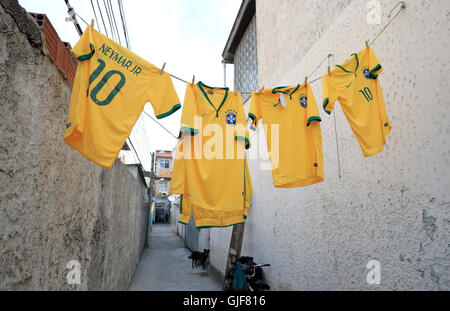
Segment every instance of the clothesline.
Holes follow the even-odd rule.
[[[368,45],[373,46],[376,41],[378,38],[387,28],[392,22],[406,6],[405,2],[401,1],[392,9],[388,16],[389,17],[391,17],[392,12],[400,5],[401,10],[398,11],[389,21],[384,27],[375,37]],[[308,79],[317,71],[324,62],[332,56],[334,56],[334,53],[329,53],[312,72],[308,75]],[[170,76],[178,80],[187,84],[189,83],[189,82],[173,74],[171,74],[167,72]],[[239,92],[242,94],[250,95],[254,92],[258,92],[258,90],[254,90],[256,91],[247,91]],[[314,83],[322,79],[322,77],[317,77],[319,78],[314,79],[311,81],[309,81],[310,84]],[[80,17],[84,23],[85,22],[88,25],[86,21]],[[77,16],[79,16],[78,13]]]
[[[368,45],[373,46],[376,41],[379,37],[388,27],[406,6],[405,1],[401,1],[389,12],[388,17],[392,17],[392,13],[400,4],[400,9],[388,22],[383,28]],[[330,63],[330,57],[334,55],[334,53],[329,53],[311,73],[309,74],[308,78],[314,74],[322,65],[327,59]],[[177,139],[177,136],[173,134],[164,126],[157,121],[144,111],[145,114],[149,117],[167,132],[173,137]],[[178,80],[187,84],[190,82],[177,76],[173,74],[167,72],[170,76]],[[242,94],[250,95],[254,92],[258,92],[258,90],[253,91],[247,91],[239,92]],[[319,77],[308,82],[308,83],[312,84],[322,79],[322,77]],[[261,127],[259,127],[251,137],[252,139],[256,135]],[[82,17],[75,13],[83,22],[89,25]],[[193,79],[195,81],[195,75]]]

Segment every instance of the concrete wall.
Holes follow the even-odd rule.
[[[120,162],[116,161],[111,170],[106,171],[85,159],[77,152],[66,145],[63,139],[71,92],[70,85],[50,59],[43,52],[41,33],[35,24],[18,5],[16,1],[0,0],[0,114],[2,118],[0,128],[0,290],[96,290],[103,289],[120,290],[127,289],[145,243],[148,206],[143,199],[145,188],[143,181],[137,181]],[[68,270],[66,266],[70,260],[77,260],[81,265],[81,285],[68,285],[66,277]]]
[[[316,185],[294,189],[274,189],[270,171],[262,170],[259,161],[250,161],[250,171],[254,189],[252,205],[246,225],[242,254],[253,256],[257,262],[272,263],[271,267],[264,269],[268,282],[274,290],[450,290],[450,284],[450,176],[450,116],[448,108],[450,95],[448,74],[450,67],[448,52],[450,40],[450,2],[445,0],[410,0],[407,7],[377,40],[373,48],[385,70],[380,79],[392,127],[385,151],[373,157],[363,158],[360,148],[338,103],[335,109],[342,177],[338,178],[338,167],[333,116],[329,116],[320,109],[324,150],[325,182]],[[259,84],[268,87],[296,84],[304,80],[330,51],[335,53],[332,65],[342,62],[352,53],[363,49],[365,40],[373,39],[388,21],[387,15],[398,1],[381,1],[382,25],[369,25],[366,21],[368,1],[356,0],[322,1],[302,0],[288,0],[280,1],[256,0]],[[211,263],[223,272],[225,268],[231,229],[211,229]],[[381,263],[381,285],[368,285],[366,264],[373,259]],[[252,152],[256,152],[265,139],[262,129],[259,136],[252,139]],[[312,85],[318,104],[322,101],[320,80]],[[327,65],[326,61],[314,76],[325,74]]]

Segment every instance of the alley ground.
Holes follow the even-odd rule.
[[[184,241],[173,233],[170,225],[154,224],[151,234],[150,248],[145,248],[140,262],[138,266],[129,289],[131,291],[211,291],[218,291],[222,290],[222,285],[208,275],[207,271],[202,269],[202,267],[192,268],[191,261],[188,257],[190,255],[190,251],[184,247]]]

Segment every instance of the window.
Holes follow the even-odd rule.
[[[170,161],[167,159],[160,159],[159,162],[160,165],[160,169],[169,169],[170,167]]]
[[[256,23],[256,15],[254,15],[245,32],[245,33],[239,43],[234,55],[235,90],[241,92],[251,92],[256,90],[258,86],[258,73],[257,50]],[[244,102],[250,98],[251,94],[242,94],[242,98]]]
[[[159,192],[167,192],[168,190],[167,183],[163,182],[160,182],[158,186]]]

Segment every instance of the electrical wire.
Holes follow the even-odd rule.
[[[99,10],[103,25],[104,29],[106,33],[106,37],[107,35],[109,38],[109,36],[106,26],[103,16],[102,11],[100,7],[99,0],[96,0],[98,9]]]
[[[122,25],[124,33],[126,44],[128,49],[131,50],[128,31],[125,16],[125,12],[124,12],[122,0],[118,0],[118,3],[120,15],[122,21]]]
[[[111,18],[108,8],[106,4],[105,0],[103,0],[103,2],[106,12],[107,18],[111,32],[112,39],[115,40],[115,36],[112,25]]]
[[[128,138],[128,141],[133,149],[136,155],[136,156],[142,167],[143,169],[144,167],[141,160],[140,159],[135,147],[134,146],[131,140],[131,139]]]
[[[100,27],[97,16],[96,11],[94,7],[93,0],[90,0],[90,1],[94,15],[96,23],[97,23],[97,26],[100,30]]]
[[[113,23],[117,37],[119,41],[120,46],[121,45],[121,41],[120,36],[118,29],[116,20],[113,8],[111,2],[111,0],[107,0],[108,4],[109,5],[112,16]]]
[[[107,0],[108,4],[103,0],[113,38],[116,34],[120,44],[120,37],[116,20],[111,0]],[[122,1],[118,0],[118,5],[126,44],[128,49],[130,49],[129,35],[128,33],[125,14]],[[402,9],[398,11],[368,45],[372,46],[379,37],[388,27],[406,6],[405,2],[401,1],[392,9],[388,16],[390,17],[394,9],[400,4]],[[143,112],[174,138],[178,140],[178,137],[171,133],[166,127],[161,124],[146,112]],[[335,129],[339,167],[339,178],[341,178],[341,174],[338,142],[336,122],[335,115],[333,114],[335,125]],[[308,78],[318,70],[328,57],[329,62],[329,58],[334,54],[330,52],[310,74]],[[106,34],[109,36],[106,27],[102,12],[99,4],[97,0],[97,4]],[[171,77],[188,84],[189,82],[172,74],[168,73]],[[136,150],[132,144],[131,139],[128,138],[135,152],[138,159],[142,165]],[[311,84],[323,79],[319,77],[309,82]],[[252,139],[262,127],[261,125],[250,138]],[[254,92],[239,92],[242,94],[251,94]],[[91,0],[91,4],[96,17],[94,6]],[[77,14],[83,22],[88,23]],[[108,10],[108,5],[109,5],[110,10]]]
[[[156,120],[149,114],[144,110],[143,112],[150,118],[155,122],[167,132],[173,137],[176,139],[178,139],[178,137],[173,134],[166,128]]]

